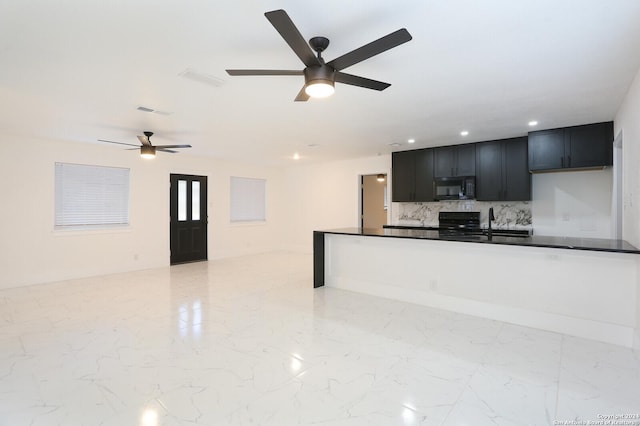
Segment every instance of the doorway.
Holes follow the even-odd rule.
[[[170,263],[173,264],[189,262],[207,260],[207,225],[208,221],[207,210],[207,176],[201,176],[178,174],[170,174]]]
[[[360,226],[363,228],[381,228],[387,224],[387,211],[388,207],[387,190],[387,174],[374,174],[372,175],[361,175],[361,221]]]

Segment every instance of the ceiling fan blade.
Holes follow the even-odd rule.
[[[137,147],[139,147],[139,145],[137,145],[126,143],[119,142],[106,140],[98,139],[99,142],[103,142],[116,144],[132,146]]]
[[[301,102],[308,101],[310,97],[305,91],[306,87],[306,85],[304,85],[297,95],[294,101],[299,102]]]
[[[163,149],[163,150],[167,148],[191,148],[192,146],[187,144],[184,144],[180,145],[156,145],[155,147],[158,149]]]
[[[381,91],[391,86],[391,84],[358,76],[340,72],[335,72],[335,82],[371,89]]]
[[[254,70],[240,69],[227,69],[226,71],[229,75],[234,76],[275,76],[304,75],[303,70],[266,70],[258,69]]]
[[[156,146],[156,151],[158,151],[170,153],[178,153],[178,151],[171,150],[163,148],[157,147]]]
[[[339,57],[327,63],[330,66],[337,71],[339,71],[360,62],[379,54],[404,43],[410,41],[412,37],[407,30],[403,28],[387,35]]]
[[[299,31],[285,11],[281,9],[268,12],[265,13],[265,16],[271,23],[291,48],[306,66],[316,66],[320,65],[320,62],[312,50],[307,42],[302,36]]]
[[[151,144],[148,137],[146,136],[139,136],[141,135],[137,136],[137,137],[142,144],[145,145],[151,146]]]

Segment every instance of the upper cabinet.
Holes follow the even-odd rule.
[[[413,201],[415,189],[415,163],[413,151],[392,152],[392,202],[408,202]]]
[[[563,128],[530,132],[528,138],[529,167],[530,171],[547,171],[563,169],[574,169],[602,167],[612,165],[613,161],[613,122],[600,123]]]
[[[476,161],[476,144],[466,144],[460,145],[434,148],[434,177],[474,176],[476,171],[475,169]]]
[[[531,175],[529,171],[550,171],[597,168],[612,165],[613,161],[613,122],[598,123],[564,128],[530,132],[528,136],[501,140],[398,152],[392,153],[392,202],[419,202],[434,201],[434,178],[451,177],[476,176],[476,199],[484,201],[522,201],[531,200]]]
[[[392,153],[392,202],[415,202],[434,201],[433,186],[434,149],[420,149],[418,150],[396,152]]]
[[[484,201],[522,201],[531,200],[531,177],[527,165],[528,158],[527,151],[527,137],[522,137],[495,141],[476,143],[476,199]]]

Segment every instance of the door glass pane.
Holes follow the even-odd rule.
[[[200,181],[192,181],[192,220],[200,220]]]
[[[187,180],[178,180],[178,221],[187,221]]]

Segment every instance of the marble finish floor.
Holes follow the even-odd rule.
[[[54,283],[0,291],[0,426],[44,425],[428,425],[553,425],[606,421],[605,416],[629,415],[626,424],[640,424],[640,354],[626,348],[329,288],[312,289],[312,257],[305,254],[273,253]]]

